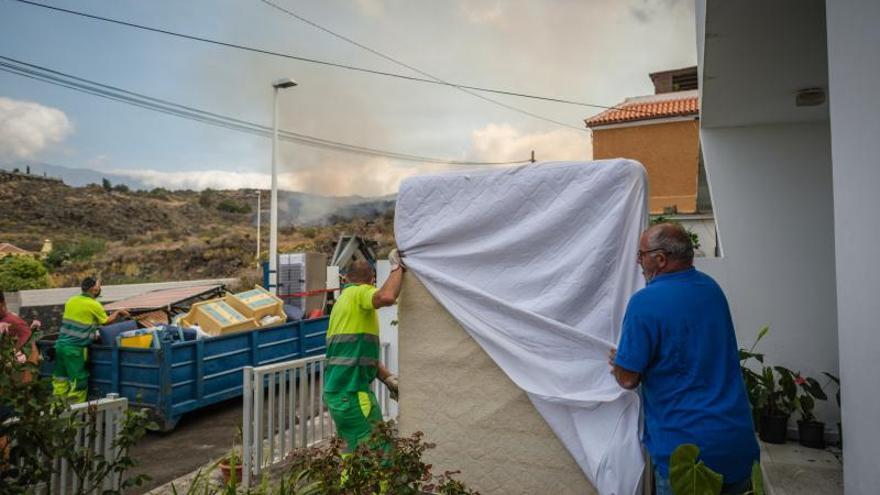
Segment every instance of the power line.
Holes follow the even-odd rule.
[[[364,73],[380,76],[388,77],[429,84],[445,86],[461,89],[537,100],[599,109],[616,110],[653,115],[652,112],[622,107],[603,105],[553,97],[542,96],[525,93],[448,82],[438,79],[423,78],[388,72],[289,54],[192,35],[148,26],[44,4],[28,0],[11,0],[27,5],[124,26],[204,43],[297,61]],[[560,124],[580,130],[584,129],[566,124]],[[273,4],[277,8],[281,8]]]
[[[10,73],[103,98],[223,128],[265,137],[271,137],[271,128],[260,124],[203,110],[86,79],[0,55],[0,71]],[[279,134],[281,139],[313,147],[336,151],[389,158],[404,161],[453,165],[506,165],[524,163],[530,160],[502,162],[485,162],[450,160],[371,148],[288,131],[280,130]]]
[[[438,77],[399,60],[318,24],[295,13],[269,0],[260,0],[265,4],[348,43],[358,47],[395,64],[401,66],[441,84],[447,85],[465,93],[488,102],[531,117],[583,132],[587,132],[586,129],[574,126],[530,112],[485,96],[476,93],[472,90],[466,89],[459,85],[453,84]]]

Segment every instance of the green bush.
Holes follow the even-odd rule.
[[[53,476],[53,463],[46,460],[64,458],[68,460],[68,468],[80,486],[78,494],[95,493],[105,480],[114,475],[115,481],[109,489],[102,490],[101,494],[120,494],[144,481],[145,475],[127,479],[124,473],[135,464],[129,456],[129,449],[144,435],[149,424],[146,411],[128,409],[110,455],[78,446],[77,435],[81,431],[87,445],[94,444],[100,434],[96,410],[90,408],[80,415],[70,415],[68,402],[53,394],[50,378],[39,378],[38,365],[28,362],[21,363],[15,357],[15,340],[0,335],[0,408],[7,410],[17,419],[0,423],[0,437],[8,442],[0,462],[0,494],[28,494],[39,493],[35,488],[42,483],[48,483]],[[40,336],[36,332],[26,344],[26,349]],[[27,381],[21,378],[26,374],[37,378]]]
[[[422,432],[418,432],[409,437],[397,437],[393,422],[378,423],[369,440],[359,447],[350,455],[342,455],[343,440],[337,437],[332,439],[328,446],[297,449],[288,456],[285,467],[278,472],[279,476],[263,477],[258,486],[247,488],[238,484],[238,480],[231,479],[224,486],[212,481],[209,473],[199,473],[189,486],[186,495],[368,495],[380,494],[397,495],[420,495],[424,493],[434,493],[442,495],[480,495],[453,477],[459,472],[446,472],[436,476],[432,471],[432,465],[425,463],[421,456],[435,445],[424,441]],[[172,487],[173,493],[178,493],[176,487]]]
[[[46,264],[52,268],[57,268],[66,263],[91,260],[96,255],[102,252],[106,249],[106,243],[103,239],[93,238],[87,238],[83,239],[70,241],[60,241],[55,244],[46,259]]]
[[[478,492],[469,489],[461,482],[454,479],[455,472],[446,472],[441,475],[433,474],[431,465],[424,462],[422,456],[436,445],[423,441],[423,432],[417,432],[409,437],[396,437],[393,422],[382,422],[377,424],[369,440],[360,446],[349,456],[342,456],[343,441],[337,437],[332,439],[329,447],[298,450],[293,453],[291,474],[297,479],[303,478],[316,485],[319,493],[331,495],[389,493],[404,495],[418,495],[424,492],[438,493],[444,495],[478,495]]]
[[[4,258],[0,259],[0,290],[7,291],[13,291],[48,288],[51,284],[51,280],[48,274],[48,270],[40,261],[28,256],[7,256]]]
[[[231,199],[224,199],[217,204],[217,208],[218,210],[230,213],[246,214],[251,212],[251,206],[245,203],[240,203]]]
[[[213,189],[207,188],[199,193],[199,204],[204,208],[209,208],[213,207],[216,203],[217,199],[217,193]]]

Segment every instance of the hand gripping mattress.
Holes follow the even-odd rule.
[[[523,391],[584,474],[602,495],[633,495],[637,492],[644,466],[639,437],[639,402],[636,394],[620,388],[609,373],[607,353],[616,344],[628,297],[643,284],[636,260],[639,234],[647,220],[647,191],[645,170],[636,161],[618,160],[543,163],[514,168],[470,171],[409,178],[402,183],[396,203],[395,238],[411,272],[513,384]],[[522,463],[514,469],[528,473],[530,447],[505,423],[508,411],[493,399],[493,388],[506,386],[498,381],[483,386],[485,396],[456,394],[455,382],[468,387],[458,352],[466,351],[466,346],[442,344],[460,339],[451,329],[448,336],[426,334],[423,321],[409,318],[407,312],[418,312],[405,289],[400,310],[402,427],[430,431],[431,424],[411,424],[407,410],[443,410],[457,419],[449,428],[491,430],[491,441],[437,447],[460,451],[460,460],[508,457]],[[474,487],[488,493],[531,493],[521,488]],[[410,328],[432,338],[419,341],[407,340]],[[499,467],[483,461],[478,470],[484,475]],[[407,379],[407,363],[413,364],[412,375],[425,383]],[[534,466],[546,465],[548,460],[534,457]],[[438,466],[459,469],[468,474],[467,465]],[[421,393],[434,385],[439,393]],[[558,465],[572,464],[570,459],[562,459]],[[497,475],[491,483],[502,483]],[[409,281],[404,289],[417,285]]]

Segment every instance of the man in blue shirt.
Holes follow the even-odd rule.
[[[671,495],[668,470],[669,456],[680,444],[691,443],[699,446],[701,460],[710,468],[723,476],[723,494],[740,494],[750,490],[750,473],[753,462],[759,458],[747,396],[739,365],[736,337],[727,301],[721,289],[713,279],[693,268],[693,246],[689,235],[681,225],[665,223],[650,228],[641,235],[638,256],[648,286],[633,295],[626,310],[619,347],[611,352],[612,373],[623,388],[634,389],[641,384],[645,421],[644,442],[654,462],[657,495]]]

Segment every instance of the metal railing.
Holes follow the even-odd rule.
[[[74,448],[77,453],[84,454],[86,459],[91,459],[91,464],[87,469],[88,473],[76,473],[72,461],[66,458],[54,458],[48,461],[52,463],[52,473],[50,482],[36,486],[36,493],[48,495],[66,495],[72,493],[99,493],[116,488],[123,473],[110,470],[102,475],[100,480],[81,479],[81,476],[91,476],[102,461],[108,464],[113,464],[121,454],[117,439],[122,430],[125,413],[128,407],[128,400],[115,394],[109,394],[104,398],[72,405],[69,412],[77,426]],[[17,421],[15,417],[6,421]],[[95,482],[95,486],[88,485]]]
[[[71,415],[81,422],[76,435],[76,449],[90,450],[95,457],[101,457],[108,463],[114,463],[120,454],[116,439],[122,431],[125,413],[128,407],[128,399],[112,393],[100,400],[71,405]],[[69,460],[63,458],[53,460],[53,475],[49,493],[61,495],[79,491],[81,481],[70,469]],[[97,493],[114,488],[118,485],[121,473],[110,471],[99,485],[92,488],[91,493]]]
[[[257,367],[244,367],[244,378],[242,437],[242,482],[245,487],[259,478],[265,469],[284,460],[294,449],[308,447],[331,438],[336,430],[323,400],[323,379],[325,367],[325,355],[311,357]],[[377,380],[373,387],[381,409],[386,412],[390,397],[386,387]],[[386,362],[389,346],[383,343],[380,360]]]

